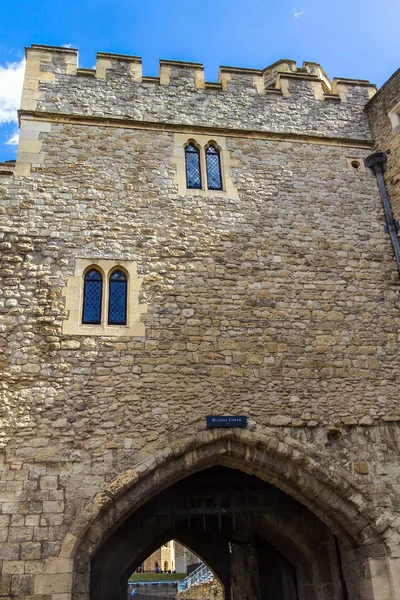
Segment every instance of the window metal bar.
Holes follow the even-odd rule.
[[[208,189],[213,190],[222,190],[222,181],[221,170],[220,153],[218,149],[213,145],[209,145],[205,151],[206,159],[207,183]]]
[[[199,149],[192,144],[189,144],[185,149],[186,177],[186,184],[188,189],[202,189],[201,174],[200,158],[200,154]]]
[[[112,273],[109,279],[109,296],[108,319],[108,325],[126,325],[127,319],[127,276],[121,271],[119,270]]]
[[[82,311],[82,324],[101,324],[102,295],[103,279],[102,275],[95,269],[91,269],[86,274],[84,278],[83,304]]]

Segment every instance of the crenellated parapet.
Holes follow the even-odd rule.
[[[344,79],[330,80],[320,65],[312,62],[305,62],[299,68],[293,60],[283,59],[261,70],[226,66],[220,66],[217,83],[205,81],[203,64],[160,59],[158,77],[143,76],[141,57],[99,52],[94,69],[78,67],[78,50],[69,48],[33,45],[26,51],[27,64],[20,111],[21,131],[16,173],[23,175],[30,173],[32,165],[40,166],[46,158],[42,150],[43,137],[50,131],[51,122],[77,122],[128,128],[156,128],[175,132],[204,133],[214,132],[226,136],[250,135],[284,139],[293,139],[370,147],[371,135],[363,109],[376,90],[375,86],[364,80]]]
[[[26,62],[25,73],[21,103],[21,110],[35,110],[39,101],[44,99],[44,94],[39,90],[39,86],[45,82],[55,82],[58,75],[77,75],[77,63],[78,55],[77,50],[66,48],[61,48],[39,45],[32,45],[32,47],[26,49]]]
[[[330,100],[335,97],[345,103],[350,88],[365,88],[368,98],[372,97],[377,87],[366,80],[344,79],[330,80],[320,65],[312,62],[305,62],[299,68],[293,60],[283,59],[261,70],[226,66],[220,66],[217,83],[205,81],[203,64],[198,63],[168,60],[160,60],[158,77],[143,76],[141,57],[101,52],[97,54],[95,69],[78,68],[78,50],[69,48],[48,46],[33,44],[26,52],[27,64],[21,110],[34,110],[39,102],[46,99],[40,85],[53,83],[63,77],[73,76],[77,78],[104,80],[111,83],[123,79],[126,85],[140,85],[171,86],[183,89],[232,92],[239,90],[251,93],[290,96],[297,86],[296,82],[306,82],[313,91],[317,100]]]

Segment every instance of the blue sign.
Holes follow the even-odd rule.
[[[247,427],[247,416],[206,416],[206,422],[207,428],[235,427]]]

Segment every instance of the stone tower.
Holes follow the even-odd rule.
[[[126,578],[149,554],[173,538],[203,558],[224,585],[226,600],[400,600],[399,334],[399,273],[395,257],[400,183],[400,75],[399,71],[379,91],[366,80],[329,79],[318,64],[282,60],[261,71],[221,66],[218,83],[205,82],[202,64],[162,60],[158,78],[142,76],[140,58],[98,53],[95,70],[79,69],[76,50],[34,45],[29,49],[20,115],[21,132],[17,161],[0,165],[0,295],[1,427],[0,450],[0,598],[32,600],[114,600],[126,598]],[[207,415],[248,417],[234,423],[244,427],[206,427]],[[382,199],[393,203],[388,213]]]

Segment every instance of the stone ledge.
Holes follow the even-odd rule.
[[[95,71],[96,70],[83,68],[78,68],[77,71],[77,76],[84,76],[95,77],[96,74]]]
[[[10,176],[14,175],[15,169],[15,160],[11,161],[7,161],[0,163],[0,176]]]
[[[160,65],[180,68],[189,68],[202,69],[204,68],[202,63],[193,62],[185,61],[180,61],[164,59],[160,59],[159,63]]]
[[[25,54],[26,54],[28,50],[32,49],[39,50],[54,52],[64,53],[69,54],[76,54],[78,53],[78,49],[74,48],[53,46],[48,45],[36,44],[31,44],[31,46],[25,48]]]
[[[304,143],[366,149],[373,149],[374,145],[372,140],[353,138],[343,138],[292,133],[284,133],[269,131],[238,129],[213,126],[194,125],[138,120],[126,118],[103,117],[95,115],[78,115],[59,113],[51,113],[40,111],[19,110],[18,115],[20,120],[24,118],[39,122],[91,125],[142,130],[171,132],[172,133],[180,133],[214,135],[241,138],[260,139],[276,141]]]
[[[363,80],[348,78],[334,78],[332,83],[335,82],[338,84],[343,84],[348,85],[359,86],[372,87],[376,89],[377,89],[377,86],[369,81],[370,80]]]
[[[264,71],[257,69],[244,68],[231,66],[221,66],[219,70],[221,72],[241,74],[248,75],[261,75]]]
[[[96,56],[98,58],[110,60],[119,60],[137,63],[142,65],[142,58],[138,56],[134,56],[122,54],[112,53],[102,52],[98,52]]]

